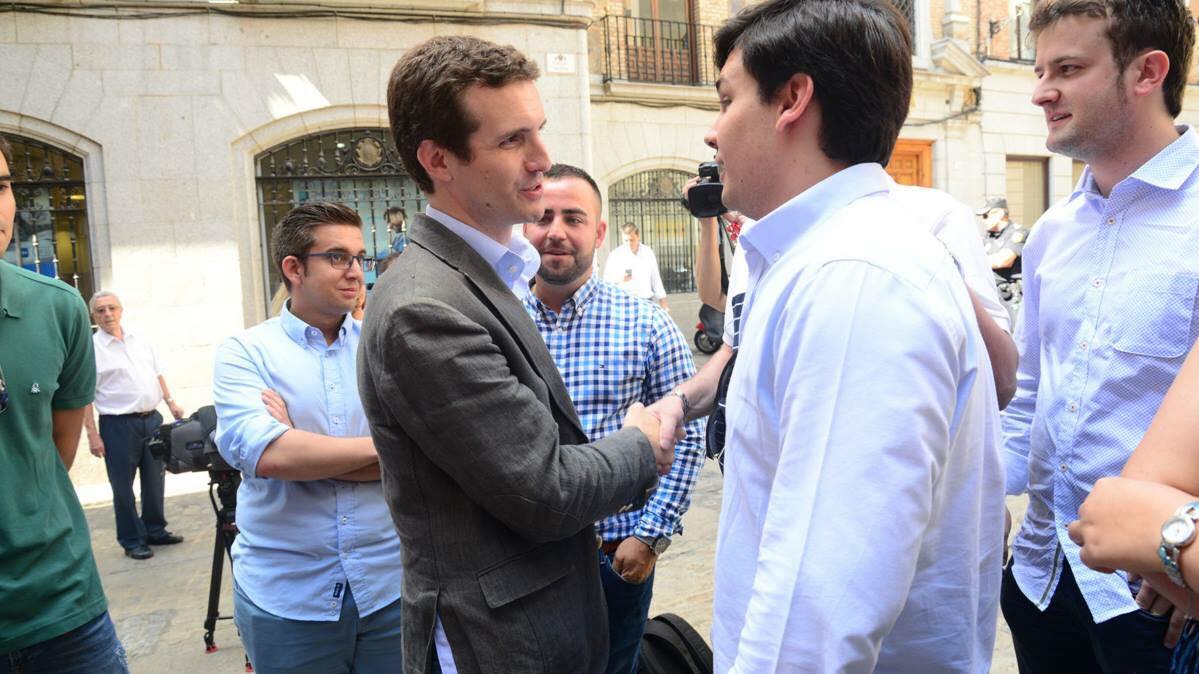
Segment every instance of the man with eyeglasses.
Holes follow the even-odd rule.
[[[361,218],[352,209],[337,203],[309,203],[293,209],[272,231],[272,260],[290,296],[279,315],[223,342],[216,352],[213,389],[218,420],[216,442],[224,459],[242,472],[237,518],[240,531],[232,550],[235,585],[235,619],[251,663],[257,672],[391,671],[400,660],[401,549],[381,488],[377,457],[358,392],[356,363],[361,324],[350,315],[373,260],[365,257]]]
[[[122,324],[123,308],[118,295],[101,289],[89,301],[89,309],[99,329],[93,336],[97,381],[94,407],[99,414],[98,425],[90,405],[83,418],[91,453],[104,461],[112,490],[117,539],[127,556],[136,560],[150,559],[154,554],[149,546],[181,544],[183,537],[167,530],[164,503],[165,465],[150,452],[146,442],[164,422],[157,408],[162,402],[166,403],[175,420],[183,419],[183,410],[172,398],[164,377],[161,362],[152,346],[142,333],[126,329]],[[133,484],[135,475],[140,478],[141,511],[139,515]]]
[[[107,674],[127,672],[126,658],[109,615],[91,545],[87,523],[68,474],[78,447],[85,408],[93,401],[96,371],[86,306],[76,290],[60,281],[29,272],[2,259],[12,237],[16,208],[10,172],[12,153],[7,141],[0,136],[0,671],[45,672],[83,671]]]

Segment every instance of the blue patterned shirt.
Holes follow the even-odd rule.
[[[628,408],[634,403],[652,404],[695,374],[694,360],[683,334],[665,310],[592,276],[556,314],[531,293],[524,298],[525,306],[542,335],[568,389],[584,431],[592,442],[619,430]],[[612,516],[597,524],[597,533],[606,541],[618,541],[635,534],[647,537],[668,536],[682,531],[681,518],[690,505],[691,493],[703,462],[703,420],[694,420],[686,424],[686,437],[676,445],[675,462],[643,509]]]
[[[1184,134],[1114,187],[1106,199],[1098,191],[1088,167],[1071,197],[1047,211],[1033,230],[1023,251],[1024,300],[1015,335],[1020,353],[1017,393],[1003,417],[1008,494],[1029,491],[1027,518],[1012,546],[1015,580],[1029,600],[1046,609],[1054,593],[1064,564],[1068,562],[1096,623],[1137,609],[1124,575],[1095,573],[1080,562],[1079,549],[1067,536],[1067,525],[1078,518],[1078,508],[1099,478],[1118,474],[1142,437],[1199,332],[1199,313],[1195,312],[1199,274],[1199,135],[1183,126]]]

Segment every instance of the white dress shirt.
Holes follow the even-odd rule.
[[[1028,513],[1012,546],[1014,579],[1028,599],[1044,609],[1053,597],[1064,563],[1068,563],[1096,623],[1137,610],[1124,575],[1094,572],[1080,562],[1078,546],[1069,539],[1067,525],[1078,518],[1078,509],[1097,479],[1118,474],[1143,436],[1199,332],[1199,182],[1199,137],[1194,129],[1179,127],[1185,133],[1113,188],[1106,199],[1098,191],[1088,167],[1071,197],[1047,211],[1034,227],[1023,252],[1024,297],[1015,335],[1020,354],[1016,394],[1003,416],[1008,493],[1029,492]]]
[[[118,415],[153,411],[163,399],[162,391],[158,378],[163,370],[150,343],[128,329],[123,330],[123,341],[100,329],[92,335],[94,346],[97,374],[95,400],[95,408],[101,415]]]
[[[948,194],[939,190],[894,184],[892,193],[909,207],[908,213],[919,223],[929,225],[932,233],[946,248],[957,263],[968,288],[978,297],[987,314],[1007,333],[1012,333],[1010,315],[999,298],[994,275],[984,253],[984,249],[974,214],[967,206]],[[743,250],[738,246],[732,257],[726,299],[724,342],[736,349],[736,332],[739,326],[739,317],[748,273]],[[753,221],[745,218],[742,227],[743,234],[752,228]]]
[[[540,267],[540,255],[535,247],[522,235],[514,231],[507,246],[501,244],[487,236],[477,229],[431,206],[426,205],[426,215],[434,219],[461,238],[487,262],[517,297],[522,299],[530,294],[530,282]],[[442,674],[458,674],[452,651],[439,615],[436,615],[434,643]]]
[[[641,241],[635,254],[627,245],[620,245],[609,254],[605,263],[603,280],[618,286],[633,296],[649,300],[656,300],[665,298],[667,294],[664,287],[655,253],[649,246]]]
[[[716,558],[713,639],[717,672],[987,672],[995,638],[1002,553],[1003,482],[998,449],[998,419],[993,377],[964,282],[945,248],[931,236],[929,224],[903,220],[888,177],[877,163],[844,169],[776,209],[741,237],[749,272],[738,359],[729,390],[726,471]],[[895,237],[896,228],[909,228],[909,236]]]

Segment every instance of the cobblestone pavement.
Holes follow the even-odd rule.
[[[212,672],[230,673],[244,671],[244,653],[231,620],[219,620],[216,630],[217,651],[206,655],[202,638],[207,606],[216,521],[207,493],[202,490],[206,475],[194,474],[180,476],[168,475],[167,513],[171,530],[186,537],[183,544],[156,548],[153,559],[138,562],[125,557],[116,541],[111,503],[100,501],[85,507],[95,553],[119,636],[127,649],[133,674]],[[712,575],[715,535],[720,509],[721,475],[714,463],[704,467],[684,523],[686,530],[667,551],[658,567],[651,615],[670,611],[681,615],[707,637],[711,627]],[[693,296],[671,297],[671,310],[689,340],[693,334],[699,302]],[[1000,618],[993,670],[997,674],[1013,674],[1017,671],[1006,626]],[[232,587],[226,563],[219,608],[226,617],[232,615]],[[1019,522],[1024,510],[1024,500],[1010,499],[1009,506]]]

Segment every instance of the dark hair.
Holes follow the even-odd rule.
[[[479,120],[471,119],[462,106],[462,93],[472,85],[496,88],[518,81],[535,80],[539,75],[538,65],[513,47],[497,45],[477,38],[465,36],[437,36],[415,46],[402,57],[391,73],[387,94],[389,120],[396,147],[407,171],[422,190],[430,194],[434,191],[432,180],[416,158],[421,141],[432,140],[463,161],[470,161],[469,136],[479,127]]]
[[[309,202],[293,208],[274,228],[271,235],[271,248],[274,266],[279,270],[286,288],[291,289],[290,282],[282,271],[282,263],[287,256],[300,257],[309,251],[315,243],[313,231],[316,227],[327,225],[344,225],[362,228],[362,222],[357,212],[343,204],[332,202]]]
[[[392,252],[384,258],[376,263],[376,279],[384,273],[400,256],[402,252]]]
[[[394,230],[397,226],[405,223],[407,215],[405,209],[397,206],[394,206],[387,209],[384,214],[388,227]]]
[[[1029,24],[1034,36],[1067,16],[1083,16],[1107,20],[1107,35],[1118,72],[1122,75],[1133,59],[1146,50],[1161,50],[1168,56],[1170,67],[1162,86],[1166,109],[1173,118],[1180,114],[1195,40],[1194,23],[1185,4],[1178,0],[1042,0],[1038,4]]]
[[[15,170],[13,166],[13,157],[11,145],[10,145],[8,140],[2,135],[0,135],[0,153],[4,158],[9,170],[10,175],[14,174]]]
[[[550,180],[570,178],[576,178],[584,181],[591,187],[595,194],[602,211],[602,196],[599,187],[592,177],[583,169],[567,164],[558,163],[553,165],[542,175],[545,180]]]
[[[887,164],[909,109],[912,87],[912,40],[906,20],[888,0],[769,0],[745,8],[723,24],[714,37],[716,68],[722,68],[734,50],[739,49],[745,70],[757,81],[762,102],[774,101],[782,87],[796,74],[807,74],[813,81],[815,99],[821,110],[820,148],[830,159],[852,165],[869,162]]]

